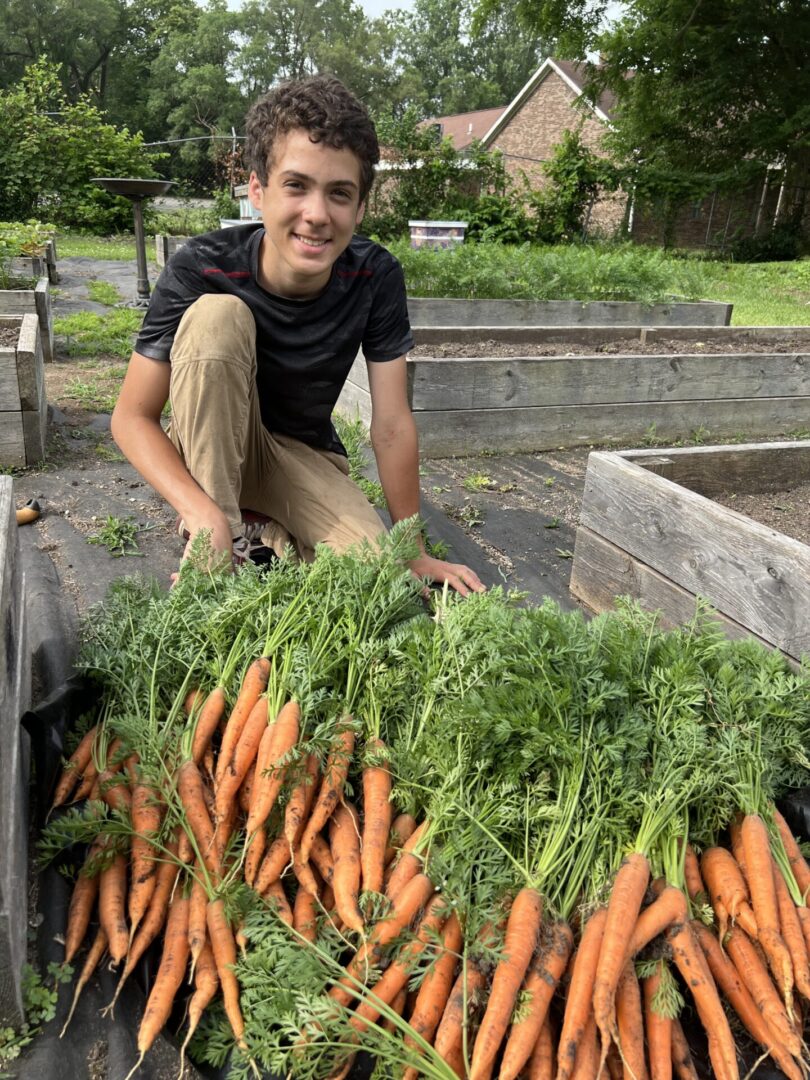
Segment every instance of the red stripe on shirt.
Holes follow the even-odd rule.
[[[222,274],[229,278],[245,278],[251,276],[249,271],[235,271],[227,272],[217,268],[207,268],[203,270],[203,275]]]

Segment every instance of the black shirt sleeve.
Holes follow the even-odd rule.
[[[202,286],[201,277],[193,249],[187,244],[178,250],[163,268],[152,294],[145,318],[135,344],[135,351],[150,358],[163,361],[169,361],[176,330],[185,311],[205,290]]]
[[[370,362],[383,362],[394,360],[410,351],[414,346],[408,315],[404,276],[401,266],[395,259],[375,293],[370,315],[363,336],[362,345],[364,357]]]

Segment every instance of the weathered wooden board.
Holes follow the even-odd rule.
[[[613,609],[617,597],[628,596],[638,601],[645,610],[660,612],[662,625],[669,628],[685,624],[694,617],[696,610],[696,596],[587,528],[581,527],[577,531],[570,584],[570,592],[596,613]],[[716,611],[714,617],[730,638],[756,637],[744,626]],[[761,644],[771,646],[765,639],[756,638]]]
[[[30,705],[30,657],[26,641],[24,587],[20,562],[11,478],[0,476],[0,658],[0,843],[3,856],[0,860],[0,1025],[18,1024],[23,1020],[22,970],[26,957],[27,923],[27,824],[28,738],[20,726],[20,716]]]
[[[697,493],[710,497],[727,491],[740,491],[751,494],[787,490],[810,481],[810,442],[804,441],[793,442],[742,444],[731,446],[711,446],[654,450],[631,450],[619,452],[620,456]]]
[[[423,453],[436,457],[461,455],[494,450],[507,453],[597,444],[626,443],[641,439],[653,427],[657,438],[674,440],[689,436],[699,426],[714,435],[772,436],[810,426],[810,398],[793,398],[738,399],[721,401],[690,401],[500,409],[421,411],[415,413]]]
[[[706,597],[718,611],[797,659],[810,651],[810,547],[649,472],[616,454],[594,453],[589,458],[580,518],[582,526],[603,537],[690,593]]]
[[[25,437],[21,410],[16,412],[0,412],[0,464],[7,467],[26,466]]]
[[[417,410],[466,410],[643,402],[698,401],[715,398],[764,398],[810,396],[810,354],[779,354],[661,355],[608,355],[564,357],[465,358],[437,359],[422,357],[412,361],[412,409]]]
[[[37,281],[35,289],[7,290],[0,289],[0,315],[21,315],[29,313],[35,313],[39,320],[43,355],[45,362],[51,362],[53,358],[53,322],[51,310],[50,285],[46,276]]]
[[[0,412],[11,411],[19,408],[20,395],[17,371],[17,364],[16,349],[3,346],[0,350]]]
[[[46,392],[44,386],[40,389],[40,398],[36,409],[22,411],[23,439],[26,464],[30,466],[39,462],[44,459],[46,446],[48,413]]]
[[[776,327],[704,326],[685,326],[643,327],[636,325],[594,326],[460,326],[412,326],[414,340],[417,345],[441,344],[452,341],[468,343],[491,339],[510,344],[525,342],[553,344],[571,343],[601,345],[625,340],[654,342],[661,339],[695,342],[697,352],[705,345],[704,352],[710,352],[713,343],[738,343],[742,352],[746,344],[776,339],[787,342],[810,340],[810,326]]]
[[[336,410],[348,419],[360,418],[367,427],[371,421],[371,398],[368,390],[351,381],[347,381],[344,385],[343,389],[336,405]]]
[[[731,322],[732,305],[706,301],[692,303],[677,302],[647,305],[636,302],[598,301],[589,302],[571,301],[477,300],[408,297],[408,308],[411,326],[450,326],[454,325],[513,326],[593,325],[608,326],[621,324],[652,326],[667,325],[727,325]]]

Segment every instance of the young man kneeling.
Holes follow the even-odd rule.
[[[245,127],[250,201],[261,213],[261,223],[241,225],[193,238],[174,255],[159,278],[111,421],[114,440],[138,471],[178,511],[180,532],[191,542],[201,530],[209,530],[214,550],[242,562],[260,533],[265,543],[291,538],[304,558],[322,541],[340,551],[385,531],[378,515],[348,475],[348,461],[330,418],[359,347],[366,357],[372,408],[371,441],[392,522],[419,513],[418,436],[407,398],[406,353],[413,347],[401,266],[386,249],[353,233],[361,221],[379,152],[375,129],[364,107],[336,78],[317,76],[277,87],[250,109]],[[484,587],[468,567],[432,558],[423,552],[411,565],[415,574],[467,593]],[[159,422],[167,399],[173,416],[167,435]]]

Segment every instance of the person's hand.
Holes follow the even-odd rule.
[[[181,560],[181,565],[190,555],[193,543],[200,532],[204,531],[208,533],[211,552],[209,566],[218,566],[224,563],[227,567],[231,567],[233,544],[230,527],[226,518],[221,515],[208,520],[192,521],[185,520],[185,526],[189,533],[189,539],[186,544]],[[172,584],[176,583],[178,572],[171,575]]]
[[[446,582],[463,597],[467,597],[471,592],[483,592],[487,589],[475,573],[469,568],[462,564],[453,564],[424,554],[409,563],[410,567],[413,574],[420,578],[425,578],[440,585]]]

